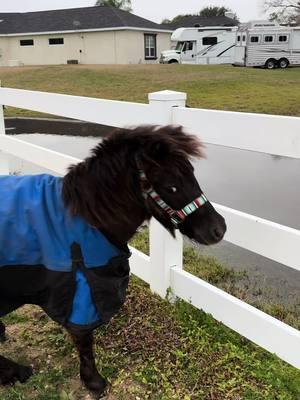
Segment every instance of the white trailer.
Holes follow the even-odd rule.
[[[167,50],[162,52],[160,58],[160,63],[167,64],[173,63],[192,64],[232,64],[234,60],[234,50],[237,27],[225,27],[180,28],[174,31],[171,37],[171,41],[176,43],[176,46],[174,50]]]
[[[265,21],[253,21],[240,26],[236,34],[236,42],[234,60],[233,65],[237,66],[258,67],[264,67],[269,69],[273,69],[277,67],[282,68],[286,68],[290,66],[300,65],[300,27],[291,27],[281,26],[275,22]]]

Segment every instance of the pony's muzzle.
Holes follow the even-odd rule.
[[[201,244],[207,245],[211,245],[216,244],[222,240],[225,234],[227,229],[225,219],[213,209],[213,214],[211,214],[206,218],[199,218],[196,224],[195,218],[193,226],[185,232],[183,229],[182,233],[186,234],[187,236]],[[190,218],[192,219],[192,215]]]
[[[212,244],[217,243],[222,240],[225,234],[227,229],[226,225],[225,220],[220,214],[219,216],[219,221],[212,225],[210,229],[210,235],[212,240]]]

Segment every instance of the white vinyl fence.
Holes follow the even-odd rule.
[[[230,112],[185,108],[186,94],[168,91],[149,94],[149,104],[140,104],[14,89],[0,88],[0,104],[22,108],[117,127],[135,126],[141,124],[179,124],[184,126],[187,131],[199,135],[203,142],[300,159],[300,118]],[[132,272],[150,284],[152,290],[164,297],[169,287],[176,296],[213,315],[216,320],[220,321],[240,334],[278,356],[295,367],[300,368],[300,332],[183,270],[182,265],[182,239],[179,234],[175,241],[156,221],[152,221],[150,228],[150,258],[134,248],[131,263]],[[225,217],[228,229],[225,239],[229,242],[300,271],[300,231],[251,215],[219,205],[215,204],[218,211]],[[8,173],[5,153],[11,154],[44,167],[62,175],[70,163],[78,162],[79,160],[5,135],[2,107],[0,106],[0,173]]]

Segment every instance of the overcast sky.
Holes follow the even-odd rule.
[[[170,19],[178,14],[195,13],[204,7],[209,5],[226,6],[236,12],[242,22],[254,19],[263,19],[262,6],[263,0],[132,0],[133,13],[148,19],[159,23],[165,18]],[[17,12],[32,11],[91,6],[95,4],[95,0],[0,0],[0,12]]]

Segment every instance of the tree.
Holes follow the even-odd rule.
[[[200,16],[207,17],[225,16],[225,12],[231,11],[228,8],[224,7],[213,6],[209,6],[202,9],[199,13]]]
[[[280,23],[287,23],[287,24],[291,23],[300,22],[300,0],[265,0],[264,5],[265,12],[269,14],[270,19],[277,21]]]
[[[166,18],[162,20],[161,23],[162,24],[170,24],[171,22],[171,20]]]
[[[165,19],[160,23],[165,24],[173,24],[178,22],[184,18],[194,16],[192,17],[199,16],[204,17],[208,17],[225,16],[226,11],[227,12],[232,12],[236,21],[238,21],[238,19],[237,14],[233,12],[229,9],[225,7],[204,7],[199,13],[195,14],[188,14],[178,15],[172,19]]]
[[[232,10],[226,7],[222,6],[223,7],[213,6],[208,6],[210,7],[206,7],[201,10],[200,9],[199,15],[204,17],[208,17],[225,16],[226,11],[227,12],[231,12],[233,13],[234,17],[234,19],[238,21],[238,18],[236,13],[232,12],[233,11]]]
[[[95,5],[98,6],[108,6],[124,10],[125,11],[131,12],[132,11],[131,0],[97,0]]]
[[[161,23],[162,24],[173,24],[183,19],[183,18],[193,16],[197,14],[191,15],[193,14],[181,14],[176,16],[172,19],[163,19]]]

